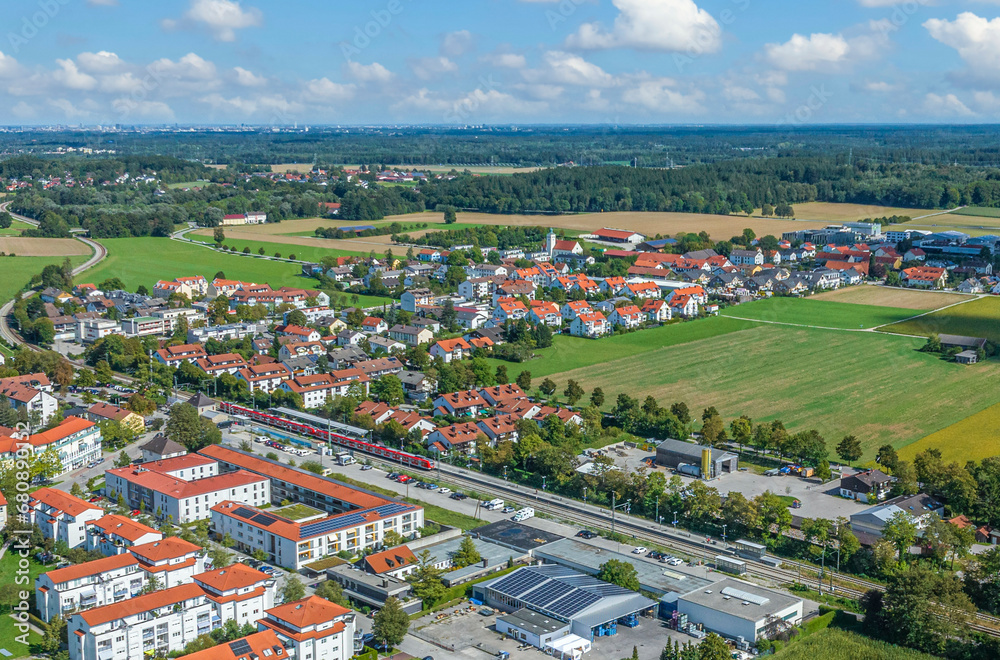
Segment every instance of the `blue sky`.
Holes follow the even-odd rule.
[[[914,122],[996,122],[1000,117],[1000,0],[380,0],[332,1],[194,0],[8,0],[0,43],[0,124],[134,124],[171,122],[209,124],[414,124],[552,123],[685,124],[716,123],[792,124]]]

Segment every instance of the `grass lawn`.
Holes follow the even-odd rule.
[[[563,335],[556,335],[552,347],[535,351],[540,357],[524,363],[514,363],[497,360],[489,360],[494,366],[505,365],[512,383],[523,370],[529,371],[535,379],[562,372],[638,355],[653,350],[758,327],[757,323],[721,317],[711,317],[693,321],[671,324],[657,328],[593,340]]]
[[[553,375],[560,392],[570,378],[577,380],[586,391],[602,387],[609,409],[621,391],[642,399],[651,394],[664,406],[682,400],[695,412],[714,405],[727,421],[745,413],[756,421],[782,420],[791,432],[816,428],[832,447],[844,436],[852,433],[861,439],[868,459],[880,444],[888,443],[900,448],[999,402],[995,387],[1000,381],[1000,365],[989,362],[967,368],[918,351],[923,340],[861,333],[761,325],[753,329],[646,351],[639,355],[615,359],[598,350],[589,350],[597,364]],[[905,383],[905,397],[899,393]]]
[[[415,498],[404,498],[404,501],[422,506],[424,509],[425,519],[443,525],[459,528],[466,531],[488,524],[488,521],[477,519],[465,514],[424,502]]]
[[[967,207],[953,212],[954,215],[969,216],[1000,219],[1000,208],[980,207]]]
[[[156,281],[184,276],[202,275],[211,280],[221,270],[227,278],[269,284],[276,289],[282,286],[305,288],[315,288],[318,283],[315,279],[302,277],[300,264],[279,262],[246,256],[220,253],[195,245],[163,238],[102,239],[109,253],[107,258],[96,267],[85,272],[78,280],[98,283],[107,278],[120,277],[130,291],[142,284],[151,290]],[[388,298],[358,295],[358,305],[375,306],[388,302]],[[40,272],[42,266],[38,266],[29,273]],[[352,293],[345,293],[351,303]],[[39,260],[43,265],[51,260]]]
[[[257,255],[259,248],[264,247],[266,257],[278,254],[288,259],[294,254],[297,260],[318,262],[324,257],[356,256],[367,255],[368,251],[351,252],[342,250],[259,241],[255,241],[232,238],[227,238],[223,245],[230,246],[241,253],[243,249],[249,247],[252,254]],[[192,234],[187,237],[214,247],[214,241],[210,238]]]
[[[928,655],[917,651],[896,646],[837,628],[829,628],[815,632],[800,641],[794,642],[771,657],[775,660],[856,660],[862,658],[869,660],[935,660],[936,656]]]
[[[287,506],[272,510],[275,514],[289,519],[295,521],[313,516],[322,515],[326,515],[323,511],[301,504],[294,504]]]
[[[210,185],[218,185],[211,182],[212,181],[203,180],[201,181],[193,181],[167,184],[168,189],[200,188],[206,187]]]
[[[887,332],[891,332],[925,337],[935,333],[942,333],[986,338],[1000,343],[1000,297],[986,297],[930,314],[914,320],[894,324],[881,329]]]
[[[727,308],[721,312],[725,316],[765,321],[848,329],[866,329],[897,322],[918,314],[910,309],[897,308],[798,298],[777,297]]]
[[[0,236],[20,236],[23,230],[24,230],[32,226],[28,224],[14,219],[10,228],[0,228]]]
[[[8,657],[4,656],[7,660],[13,660],[19,658],[23,658],[33,655],[32,650],[37,644],[41,642],[42,637],[33,631],[29,630],[28,635],[28,646],[17,640],[21,633],[16,626],[15,622],[7,613],[0,616],[0,648],[10,652],[12,655]]]
[[[47,264],[61,264],[66,257],[52,256],[54,257],[0,257],[0,301],[6,302],[12,298],[31,280],[32,276],[40,273]],[[70,258],[75,267],[87,260],[89,256],[75,256]]]
[[[963,465],[969,460],[977,461],[990,457],[1000,455],[1000,404],[996,404],[921,439],[907,446],[900,451],[900,456],[910,461],[921,451],[931,448],[939,449],[945,462],[957,462]]]

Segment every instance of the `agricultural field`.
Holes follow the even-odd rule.
[[[991,218],[1000,220],[1000,208],[986,207],[966,207],[953,212],[954,215],[965,216],[970,216]]]
[[[35,275],[40,273],[47,264],[61,264],[66,257],[19,257],[0,257],[0,304],[13,298],[31,279]],[[89,252],[87,256],[75,256],[70,258],[74,266],[80,265],[89,258]]]
[[[974,296],[940,292],[866,285],[845,287],[811,296],[809,300],[814,300],[890,307],[921,311],[933,310],[966,300],[971,300]]]
[[[916,209],[858,204],[823,202],[793,204],[796,218],[802,220],[815,220],[827,223],[836,223],[860,221],[870,218],[893,216],[907,216],[914,219],[938,212],[932,209]]]
[[[537,350],[538,358],[528,362],[518,364],[497,360],[489,360],[494,366],[505,365],[512,382],[525,369],[536,379],[562,372],[588,367],[610,360],[626,359],[654,350],[759,327],[757,323],[720,317],[711,317],[694,321],[672,324],[652,329],[593,340],[564,335],[554,336],[553,347]]]
[[[746,414],[756,421],[781,419],[792,432],[815,428],[833,445],[844,435],[853,434],[861,439],[868,459],[882,443],[903,447],[1000,401],[995,389],[1000,382],[1000,365],[990,362],[968,367],[941,360],[939,356],[919,352],[923,340],[869,333],[759,325],[754,328],[651,350],[625,357],[605,357],[601,363],[551,375],[561,393],[569,379],[575,379],[588,391],[601,386],[609,409],[620,391],[642,399],[651,394],[663,405],[684,400],[693,411],[714,405],[727,420]],[[535,374],[535,362],[523,365]],[[906,384],[906,396],[899,395],[902,382]],[[588,352],[605,355],[597,346]]]
[[[923,316],[919,318],[887,326],[879,329],[888,332],[926,337],[932,334],[952,334],[986,338],[1000,344],[1000,298],[991,296],[977,299]]]
[[[287,173],[291,172],[296,173],[306,173],[312,170],[315,164],[309,163],[287,163],[281,164],[270,165],[271,171],[275,173]]]
[[[108,257],[95,267],[87,271],[77,279],[98,283],[107,278],[120,277],[128,289],[133,291],[141,284],[151,290],[156,281],[191,275],[202,275],[211,280],[221,270],[227,278],[267,284],[275,288],[282,286],[312,288],[318,283],[314,279],[302,277],[300,264],[272,261],[253,257],[215,252],[199,246],[164,238],[130,238],[126,239],[108,239],[99,241],[108,249]],[[358,304],[365,306],[381,305],[389,299],[369,296],[359,296]],[[39,265],[31,274],[41,270]]]
[[[912,309],[898,308],[799,298],[778,297],[730,307],[722,311],[722,315],[728,317],[757,320],[769,323],[782,323],[842,329],[868,329],[910,318],[916,314]]]
[[[88,255],[92,254],[92,249],[84,243],[70,238],[36,238],[0,237],[0,251],[5,253],[28,257],[43,257]]]
[[[389,236],[352,239],[324,239],[313,236],[291,236],[271,234],[227,228],[225,244],[238,247],[241,251],[244,246],[250,246],[255,252],[258,247],[265,246],[265,252],[272,255],[276,252],[287,254],[294,252],[297,256],[308,253],[301,248],[312,248],[316,251],[335,256],[368,255],[372,250],[381,253],[390,246]],[[205,237],[210,241],[214,230],[204,229],[187,234],[189,238]]]
[[[929,435],[907,446],[900,451],[900,456],[911,461],[917,454],[926,449],[935,448],[941,451],[943,461],[948,462],[954,461],[963,464],[969,460],[981,460],[988,457],[1000,455],[1000,404],[996,404],[945,428]]]
[[[896,646],[841,629],[829,628],[814,633],[799,641],[794,642],[771,657],[775,660],[904,660],[937,660],[936,656],[928,655],[914,650]]]
[[[0,236],[20,236],[23,230],[28,229],[31,225],[14,219],[10,228],[0,228]]]

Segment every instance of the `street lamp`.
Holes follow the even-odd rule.
[[[723,530],[722,535],[722,539],[724,543],[724,547],[725,546],[726,540],[726,531],[727,525],[723,523],[722,528]]]
[[[624,508],[630,505],[630,500],[626,501],[626,502],[619,505],[616,504],[616,494],[613,490],[612,495],[612,528],[611,532],[613,537],[615,536],[616,510],[619,508]],[[619,548],[620,550],[620,542],[618,542]]]
[[[586,504],[587,498],[587,493],[588,487],[584,485],[583,490],[583,498],[584,504]]]
[[[674,527],[675,532],[676,534],[676,529],[678,521],[677,518],[677,513],[675,510],[673,513],[673,521],[672,523]]]

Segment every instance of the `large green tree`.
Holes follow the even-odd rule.
[[[408,631],[410,622],[409,616],[404,611],[399,601],[394,597],[389,597],[381,609],[376,613],[373,623],[373,633],[376,640],[380,642],[380,646],[394,647],[401,643]]]
[[[621,560],[611,559],[600,566],[597,579],[614,584],[629,590],[640,591],[640,584],[635,567],[630,563]]]

